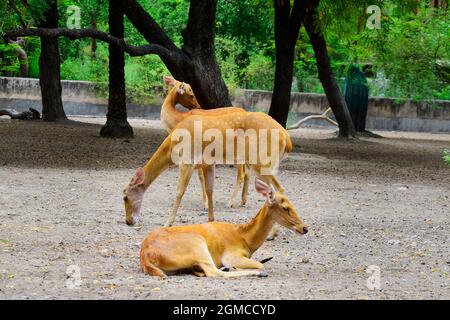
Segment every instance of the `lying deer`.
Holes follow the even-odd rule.
[[[226,107],[207,110],[202,109],[197,100],[190,85],[186,83],[178,81],[172,77],[168,76],[164,76],[163,79],[166,85],[172,87],[164,101],[161,110],[161,119],[167,131],[170,133],[177,124],[191,115],[214,116],[225,114],[234,113],[246,112],[244,109],[236,107]],[[231,208],[242,184],[244,184],[240,205],[244,206],[247,199],[249,175],[245,165],[237,165],[237,172],[235,188],[228,204]],[[207,208],[208,203],[207,200],[205,177],[202,168],[198,168],[198,174],[202,187],[202,191],[204,207]],[[176,109],[176,104],[180,104],[190,110],[186,112],[181,112]]]
[[[144,193],[154,180],[171,165],[175,164],[172,159],[174,149],[178,147],[178,141],[172,139],[174,132],[184,131],[190,134],[190,145],[196,145],[194,128],[199,122],[203,131],[213,129],[219,132],[223,137],[227,136],[229,130],[235,131],[239,129],[244,131],[253,130],[256,134],[258,145],[266,142],[266,150],[270,151],[274,150],[278,159],[263,164],[258,156],[255,163],[249,163],[250,152],[246,152],[244,162],[251,167],[258,177],[266,182],[274,185],[278,191],[283,193],[284,189],[273,174],[280,161],[292,150],[292,143],[288,133],[278,122],[266,114],[258,112],[245,112],[237,115],[233,114],[228,114],[211,117],[196,115],[191,116],[180,122],[163,142],[143,168],[139,168],[134,176],[124,190],[124,200],[126,223],[131,226],[138,220]],[[205,182],[208,201],[208,218],[210,222],[214,220],[212,193],[214,178],[214,165],[207,165],[203,160],[200,164],[196,164],[193,153],[188,161],[178,162],[179,170],[179,178],[176,199],[169,217],[165,225],[170,227],[175,219],[177,211],[194,169],[201,167],[205,175]],[[271,139],[264,141],[259,138],[259,133],[275,130],[278,140],[272,146]],[[226,155],[232,153],[234,164],[238,163],[237,153],[232,151],[227,152],[227,145],[223,144],[222,159],[216,159],[217,162],[226,163]],[[205,148],[210,145],[201,142],[201,158],[205,153]],[[249,149],[250,142],[245,139],[245,149]],[[263,175],[262,170],[267,171]]]
[[[142,243],[140,254],[140,262],[142,270],[150,275],[163,277],[167,274],[178,272],[189,271],[198,276],[219,277],[262,276],[263,263],[251,259],[252,255],[264,242],[273,225],[277,223],[300,234],[308,233],[308,227],[298,216],[292,204],[286,196],[275,192],[273,187],[256,178],[255,183],[256,190],[265,197],[266,201],[255,217],[248,224],[236,224],[221,222],[211,222],[195,225],[159,228],[151,232]],[[231,269],[245,269],[243,270],[224,272],[221,268]]]

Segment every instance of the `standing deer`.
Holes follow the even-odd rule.
[[[199,123],[203,132],[213,129],[224,137],[228,135],[229,131],[254,131],[257,139],[256,144],[264,144],[265,150],[270,151],[269,157],[277,157],[274,161],[264,162],[260,157],[253,158],[254,162],[250,161],[253,155],[245,151],[245,164],[251,167],[258,177],[266,182],[274,185],[279,193],[285,190],[273,174],[282,158],[292,151],[292,143],[288,133],[279,123],[265,113],[255,112],[246,112],[237,114],[226,114],[213,117],[193,115],[180,122],[163,142],[143,168],[139,168],[124,190],[125,217],[127,225],[133,225],[139,217],[144,193],[154,180],[173,163],[173,154],[177,151],[179,142],[173,139],[174,133],[184,132],[189,133],[190,145],[194,147],[197,143],[195,140],[196,134],[194,130]],[[208,164],[204,161],[196,163],[195,158],[196,154],[192,153],[188,160],[175,163],[179,166],[179,177],[176,200],[165,226],[171,226],[175,219],[177,211],[194,169],[201,167],[205,175],[205,184],[208,202],[208,218],[210,222],[214,220],[212,193],[214,178],[214,164]],[[234,150],[227,150],[227,144],[222,144],[223,149],[221,153],[222,158],[218,160],[219,154],[215,156],[217,162],[226,163],[226,156],[232,154],[234,163],[238,164],[238,152],[234,152],[236,145],[231,145]],[[269,139],[265,140],[260,138],[261,134],[272,130],[276,133],[275,140]],[[205,149],[210,146],[203,139],[200,143],[201,158],[205,153]],[[245,139],[245,150],[250,150],[251,146],[249,139]]]
[[[169,134],[177,124],[191,115],[214,116],[232,113],[246,112],[244,109],[236,107],[226,107],[207,110],[201,109],[201,107],[198,103],[190,85],[186,83],[178,81],[172,77],[168,76],[164,76],[163,79],[166,84],[172,88],[169,92],[164,101],[161,110],[161,120]],[[236,166],[237,168],[237,172],[235,188],[228,204],[231,208],[240,189],[240,186],[244,183],[240,205],[244,206],[247,200],[249,176],[245,166],[241,164]],[[202,168],[198,168],[198,174],[202,187],[202,191],[204,207],[207,208],[208,203],[206,191],[205,178]],[[190,110],[186,112],[181,112],[176,109],[176,104],[180,104]]]
[[[308,233],[308,227],[298,216],[292,204],[286,196],[275,192],[273,187],[256,178],[255,183],[256,190],[265,197],[266,201],[255,217],[247,224],[236,224],[221,222],[211,222],[195,225],[159,228],[153,231],[146,237],[141,246],[140,257],[140,262],[142,270],[150,275],[163,277],[167,274],[183,271],[189,271],[198,276],[218,277],[263,276],[262,270],[264,264],[250,258],[254,252],[262,245],[274,224],[277,223],[300,234]],[[236,271],[224,272],[221,267],[228,269],[240,269]]]

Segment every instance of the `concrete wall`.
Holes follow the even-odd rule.
[[[367,129],[436,132],[450,132],[450,101],[437,101],[417,103],[410,101],[397,103],[395,99],[372,97],[369,101],[367,125]],[[107,108],[107,91],[92,83],[83,81],[62,81],[64,107],[67,115],[98,116],[105,116]],[[37,79],[0,77],[0,108],[13,108],[19,111],[26,110],[31,107],[41,111],[41,102],[39,82]],[[293,93],[291,100],[291,117],[300,119],[307,115],[321,113],[327,108],[326,96],[320,94],[306,93]],[[232,95],[233,105],[242,106],[249,110],[265,111],[269,109],[272,93],[267,91],[247,90],[238,90]],[[152,105],[139,105],[129,102],[127,109],[129,117],[134,117],[155,119],[159,118],[159,111],[163,100],[157,98]],[[325,121],[311,121],[306,125],[314,125],[329,126]]]
[[[378,97],[372,97],[369,99],[367,125],[367,129],[431,132],[450,132],[450,101],[435,100],[428,102],[420,102],[407,101],[399,102],[394,99]],[[306,93],[293,93],[291,96],[291,107],[290,111],[294,117],[300,119],[308,115],[321,113],[325,111],[328,106],[326,97],[322,94]],[[240,106],[248,105],[257,110],[264,111],[268,111],[271,101],[272,93],[267,91],[247,90],[239,90],[234,95],[233,104]],[[308,122],[314,124],[328,126],[328,123],[320,120]]]
[[[108,94],[107,89],[90,82],[84,81],[78,81],[62,80],[62,97],[66,114],[70,116],[106,116],[108,102],[107,97]],[[12,108],[18,111],[22,111],[27,110],[31,107],[39,111],[42,110],[40,86],[38,79],[20,78],[0,77],[0,109],[7,108]],[[131,102],[128,103],[127,109],[129,117],[142,118],[158,118],[162,99],[156,101],[154,105],[141,106]]]

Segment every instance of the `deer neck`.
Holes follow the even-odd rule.
[[[178,101],[178,95],[175,87],[171,89],[171,90],[165,99],[161,109],[161,117],[166,127],[171,132],[175,126],[190,114],[178,111],[175,107]]]
[[[246,242],[252,254],[263,244],[270,232],[275,222],[271,216],[269,210],[268,204],[266,202],[263,207],[259,211],[257,214],[249,223],[240,225],[238,229],[241,235]]]
[[[163,142],[143,168],[144,172],[144,190],[146,190],[157,177],[163,172],[172,164],[171,155],[171,136],[169,135]]]

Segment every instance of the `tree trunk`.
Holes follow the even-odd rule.
[[[429,6],[433,8],[439,8],[444,9],[448,7],[448,5],[447,0],[431,0]]]
[[[91,52],[94,58],[95,56],[96,58],[97,46],[97,39],[95,38],[91,38]],[[94,16],[93,16],[91,21],[91,25],[92,29],[97,29],[97,18]]]
[[[13,44],[17,46],[14,50],[14,54],[18,59],[20,64],[19,77],[28,77],[29,71],[28,57],[26,51],[21,47],[24,43],[23,39],[18,38],[18,39],[14,41],[12,40],[8,40],[8,43]]]
[[[176,79],[190,83],[200,104],[206,109],[231,105],[228,90],[222,78],[220,69],[215,56],[214,43],[215,32],[216,0],[191,0],[190,4],[188,24],[183,32],[184,45],[181,50],[171,41],[154,20],[139,4],[136,0],[120,0],[124,12],[130,21],[149,43],[157,44],[167,49],[168,53],[160,56],[165,65]]]
[[[231,105],[231,101],[229,97],[229,93],[225,83],[221,75],[221,71],[216,59],[214,46],[215,36],[215,23],[216,17],[217,1],[213,0],[192,0],[190,6],[188,23],[183,33],[184,43],[182,49],[191,59],[192,69],[192,73],[188,70],[181,68],[183,78],[192,85],[199,103],[206,109],[221,107]]]
[[[60,58],[58,41],[58,37],[41,37],[41,54],[39,60],[40,80],[40,84],[42,100],[42,119],[48,121],[66,120],[67,118],[64,111],[61,95],[62,91],[60,77]],[[43,28],[57,28],[59,18],[57,4],[57,0],[50,0],[48,9],[44,15],[44,20],[40,22],[39,26]]]
[[[295,46],[301,24],[299,12],[300,8],[298,4],[299,0],[295,1],[294,6],[291,13],[290,1],[286,0],[274,0],[275,18],[275,34],[276,56],[276,65],[273,94],[269,111],[269,115],[286,128],[286,126],[290,105],[291,90],[293,77],[293,64],[294,60]]]
[[[305,28],[310,38],[313,49],[315,54],[319,76],[321,82],[328,100],[339,126],[339,137],[343,137],[347,138],[355,135],[354,129],[351,117],[344,99],[341,93],[337,82],[333,74],[330,61],[324,36],[320,32],[316,30],[315,21],[316,10],[309,10],[303,21]]]
[[[125,75],[124,71],[125,63],[125,52],[112,45],[109,45],[109,93],[107,119],[106,124],[101,128],[100,135],[106,137],[128,138],[133,137],[133,131],[127,120],[125,82]],[[124,38],[124,16],[119,4],[115,1],[109,1],[109,33],[113,36],[122,39]]]

